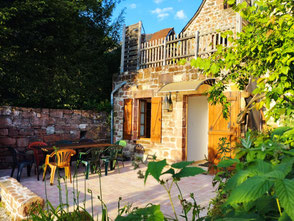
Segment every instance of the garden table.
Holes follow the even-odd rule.
[[[41,149],[44,153],[46,152],[53,151],[55,146],[58,149],[78,149],[95,148],[99,148],[104,149],[105,147],[114,146],[120,146],[118,145],[107,143],[96,143],[90,142],[92,143],[80,143],[66,144],[52,145],[37,147],[32,148],[33,151],[37,153],[39,153]],[[39,161],[35,159],[36,165],[37,168],[39,168]],[[39,181],[39,171],[37,170],[37,178]],[[35,156],[39,154],[34,154],[34,156]]]

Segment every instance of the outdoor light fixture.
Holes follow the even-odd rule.
[[[163,109],[169,111],[167,112],[171,112],[173,109],[173,105],[171,97],[171,93],[170,91],[169,96],[167,95],[165,96],[163,104]]]

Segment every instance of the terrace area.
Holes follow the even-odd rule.
[[[121,207],[131,203],[134,207],[145,207],[148,203],[159,204],[163,213],[167,215],[173,216],[173,214],[167,194],[163,187],[158,184],[156,180],[151,177],[147,179],[146,185],[144,185],[144,180],[137,178],[138,169],[134,170],[130,162],[126,162],[124,168],[120,168],[120,173],[117,169],[109,172],[106,177],[102,171],[101,183],[103,194],[103,201],[107,206],[110,218],[114,219],[117,215],[117,210],[119,197],[122,197]],[[97,198],[100,188],[98,176],[97,174],[91,174],[88,180],[85,180],[84,171],[85,168],[80,167],[76,180],[75,178],[72,184],[67,182],[69,205],[71,211],[77,203],[72,199],[76,198],[73,194],[78,190],[80,193],[78,202],[80,206],[84,205],[88,212],[91,213],[93,208],[94,217],[97,217],[97,213],[101,219],[101,208],[100,203]],[[182,179],[179,184],[184,198],[190,201],[189,197],[190,193],[194,193],[197,203],[203,207],[207,207],[211,198],[215,196],[212,185],[212,175],[201,175]],[[48,199],[54,207],[57,207],[60,203],[58,183],[56,178],[53,185],[49,186],[49,177],[47,174],[46,187],[43,181],[37,181],[36,176],[27,177],[26,173],[23,173],[21,180],[21,184],[28,188],[38,195],[45,199],[46,199],[46,189]],[[178,214],[181,214],[181,207],[178,198],[179,193],[175,186],[174,186],[171,193],[175,208]],[[66,202],[66,193],[64,181],[61,181],[62,197],[63,204]],[[0,170],[0,177],[5,176],[9,176],[11,171],[9,168],[4,170]],[[145,172],[146,168],[142,163],[139,169]],[[91,194],[88,190],[92,191],[93,206],[91,206]],[[206,214],[207,210],[203,210],[200,215],[204,216]],[[63,170],[60,175],[63,176]],[[86,193],[86,202],[84,199]]]

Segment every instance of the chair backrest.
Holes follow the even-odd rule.
[[[123,147],[126,147],[127,143],[125,140],[120,140],[118,141],[114,144],[119,145]]]
[[[28,149],[34,149],[32,148],[36,147],[49,146],[46,144],[47,143],[36,141],[38,142],[33,142],[28,145]]]
[[[56,153],[55,153],[57,157],[57,166],[59,167],[68,166],[70,163],[71,156],[75,155],[76,153],[76,151],[71,149],[63,149],[56,151]]]

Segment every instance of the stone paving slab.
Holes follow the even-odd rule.
[[[162,212],[173,217],[173,214],[166,191],[157,182],[153,177],[149,177],[145,186],[144,184],[144,180],[137,178],[138,169],[134,171],[131,162],[126,162],[124,168],[120,168],[120,174],[117,169],[109,172],[107,177],[102,171],[102,176],[101,181],[102,185],[103,201],[107,204],[110,218],[115,218],[117,214],[118,198],[122,197],[121,206],[128,204],[126,203],[131,203],[137,207],[144,207],[147,203],[160,204]],[[85,194],[86,196],[86,208],[90,214],[92,210],[91,201],[91,195],[88,191],[88,189],[92,190],[93,202],[93,211],[95,215],[100,214],[100,203],[97,198],[100,189],[98,175],[96,174],[91,174],[86,182],[86,192],[85,189],[85,179],[83,174],[84,168],[80,168],[78,177],[76,182],[71,183],[67,182],[69,203],[71,207],[75,204],[73,199],[77,188],[80,191],[79,198],[80,205],[83,205]],[[214,176],[201,174],[194,177],[183,178],[179,183],[184,198],[188,199],[191,192],[194,193],[197,203],[203,206],[208,206],[209,200],[215,196],[214,190],[211,183]],[[28,177],[24,171],[20,182],[38,195],[45,199],[46,197],[45,182],[41,181],[37,181],[36,176]],[[56,177],[53,186],[49,186],[49,173],[47,173],[46,186],[48,200],[55,206],[58,206],[60,198],[57,186],[58,183]],[[172,188],[172,196],[178,216],[181,212],[181,209],[178,198],[178,191],[174,185]],[[61,181],[62,195],[62,200],[64,204],[66,202],[65,187],[64,180]],[[10,170],[0,170],[0,177],[5,176],[10,174]],[[146,167],[141,165],[139,169],[145,171]],[[200,213],[203,217],[206,213],[206,209]]]

